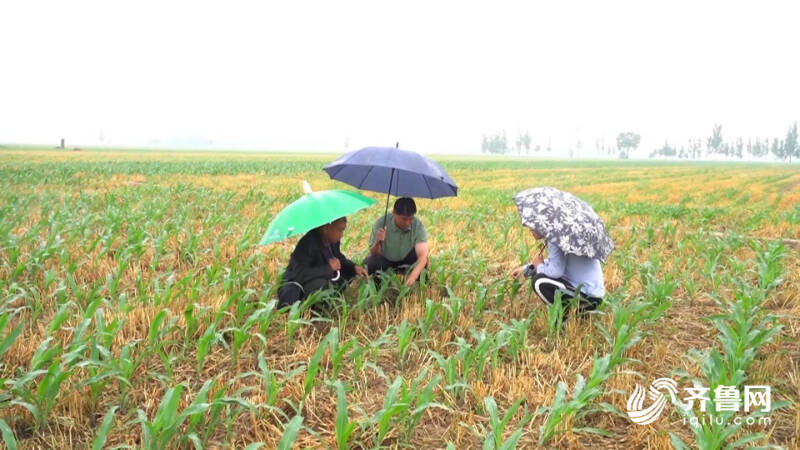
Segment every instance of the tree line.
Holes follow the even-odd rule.
[[[709,136],[704,140],[699,138],[691,139],[680,145],[673,145],[666,141],[664,145],[651,151],[649,158],[662,157],[684,159],[697,159],[714,156],[742,159],[746,156],[753,158],[765,158],[770,155],[782,161],[796,159],[800,159],[800,143],[798,139],[797,123],[793,123],[789,128],[784,138],[749,138],[745,141],[741,136],[727,141],[722,135],[722,124],[715,124]],[[550,143],[543,149],[541,145],[533,145],[529,131],[519,132],[514,140],[510,142],[505,131],[488,135],[482,135],[481,151],[485,154],[523,154],[530,155],[531,151],[536,153],[544,150],[551,153],[552,147]],[[641,136],[635,132],[625,131],[617,135],[614,145],[608,145],[601,139],[595,140],[595,148],[600,154],[614,155],[622,159],[628,159],[631,153],[639,148],[641,141]],[[570,153],[571,157],[583,147],[579,139]]]
[[[798,134],[797,123],[793,123],[789,128],[784,138],[749,138],[745,141],[743,137],[737,137],[727,142],[723,137],[721,124],[714,124],[711,135],[706,139],[704,148],[700,139],[689,140],[687,144],[679,146],[670,145],[667,141],[663,146],[654,150],[650,154],[651,158],[658,156],[671,158],[688,159],[696,159],[702,156],[721,156],[725,158],[737,158],[741,159],[747,156],[754,158],[764,158],[771,155],[775,158],[783,161],[787,160],[791,163],[792,159],[800,158],[800,142],[798,142]],[[705,155],[701,154],[705,149]]]

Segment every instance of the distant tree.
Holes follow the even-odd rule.
[[[492,154],[504,154],[508,152],[508,143],[505,131],[501,133],[497,133],[491,136],[484,135],[482,138],[482,152]]]
[[[739,158],[740,159],[744,158],[743,157],[744,145],[743,138],[739,137],[736,142],[733,148],[733,154]]]
[[[749,152],[753,157],[759,158],[763,158],[769,154],[769,141],[763,142],[760,138],[756,138],[754,142],[753,140],[752,146]]]
[[[798,136],[797,123],[795,122],[789,129],[783,145],[784,149],[783,150],[784,157],[789,157],[789,163],[791,164],[793,156],[800,159],[800,146],[798,143]]]
[[[526,154],[530,153],[532,139],[528,131],[525,131],[521,138],[523,147],[525,148]]]
[[[574,149],[574,154],[571,150],[571,156],[577,155],[580,156],[582,148],[583,148],[583,142],[579,139],[577,139]]]
[[[784,156],[783,151],[784,147],[783,144],[779,139],[775,138],[773,138],[771,149],[771,153],[777,158],[782,160],[785,159],[785,154]]]
[[[692,159],[697,159],[701,154],[701,143],[700,139],[693,139],[689,141],[688,148],[688,152],[691,156]]]
[[[660,148],[653,151],[650,155],[651,158],[657,156],[672,157],[676,156],[677,152],[675,148],[669,145],[667,141],[665,141],[664,145]]]
[[[761,143],[761,156],[765,158],[768,157],[771,151],[769,144],[769,139],[764,139],[764,142]]]
[[[723,139],[721,130],[723,125],[719,124],[715,124],[712,130],[712,134],[707,140],[707,148],[708,154],[717,154],[723,152]]]
[[[761,143],[759,151],[759,156],[765,158],[769,156],[770,152],[770,142],[768,138],[765,138]]]
[[[629,159],[629,154],[631,149],[636,150],[640,143],[641,139],[641,135],[631,132],[621,132],[617,137],[617,147],[619,151],[619,157],[622,159]]]
[[[517,152],[518,155],[521,155],[522,149],[525,149],[527,155],[530,152],[531,138],[528,132],[526,131],[523,133],[519,133],[514,143],[514,148]]]
[[[665,145],[662,148],[664,155],[670,157],[676,157],[678,154],[677,149],[673,146],[669,145],[667,141],[665,141]]]

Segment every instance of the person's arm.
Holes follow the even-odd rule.
[[[423,223],[417,219],[415,219],[416,228],[415,233],[415,244],[414,248],[417,258],[416,265],[405,281],[405,284],[409,285],[416,282],[422,270],[427,266],[429,253],[429,247],[427,242],[428,238],[427,231]]]
[[[520,266],[513,269],[512,270],[510,274],[511,278],[517,278],[525,273],[529,265],[525,263],[525,265]]]
[[[347,258],[341,251],[339,242],[332,247],[333,255],[340,260],[341,267],[341,271],[342,275],[348,278],[353,277],[355,273],[355,263]]]
[[[566,267],[566,257],[562,251],[554,244],[548,242],[548,258],[540,263],[535,264],[537,274],[541,273],[550,278],[555,278],[553,279],[561,278],[564,274]]]
[[[429,247],[427,242],[418,242],[414,247],[417,258],[416,264],[404,282],[406,285],[410,285],[416,282],[422,270],[427,266],[429,251]]]
[[[377,230],[374,226],[370,240],[370,256],[379,256],[382,252],[382,244],[385,237],[385,228],[381,227],[377,228]]]
[[[544,250],[543,245],[539,250],[537,254],[533,259],[531,263],[520,266],[512,270],[511,275],[512,278],[518,278],[519,276],[523,276],[529,278],[534,277],[537,271],[537,266],[543,263],[544,261],[542,254]]]
[[[332,278],[335,276],[335,271],[332,270],[328,262],[320,264],[318,256],[314,253],[322,250],[309,245],[308,247],[296,249],[291,258],[295,260],[295,281],[302,284],[312,279],[321,277]]]

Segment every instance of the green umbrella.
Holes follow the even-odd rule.
[[[372,205],[377,201],[354,192],[345,190],[331,190],[312,192],[307,182],[303,182],[305,193],[302,197],[285,207],[272,221],[258,245],[264,245],[283,240],[290,237],[303,234],[313,229]]]

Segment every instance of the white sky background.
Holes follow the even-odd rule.
[[[63,136],[69,146],[107,143],[120,146],[212,140],[215,146],[285,150],[340,151],[370,145],[395,145],[427,153],[479,153],[481,136],[505,129],[511,142],[524,129],[544,148],[550,138],[555,149],[567,149],[580,138],[587,154],[598,137],[611,144],[621,130],[641,133],[643,151],[649,152],[666,138],[681,145],[689,137],[706,138],[715,122],[723,123],[723,136],[783,137],[791,123],[800,119],[800,2],[645,2],[641,1],[531,2],[339,2],[57,1],[4,0],[0,5],[0,142],[54,144]]]

